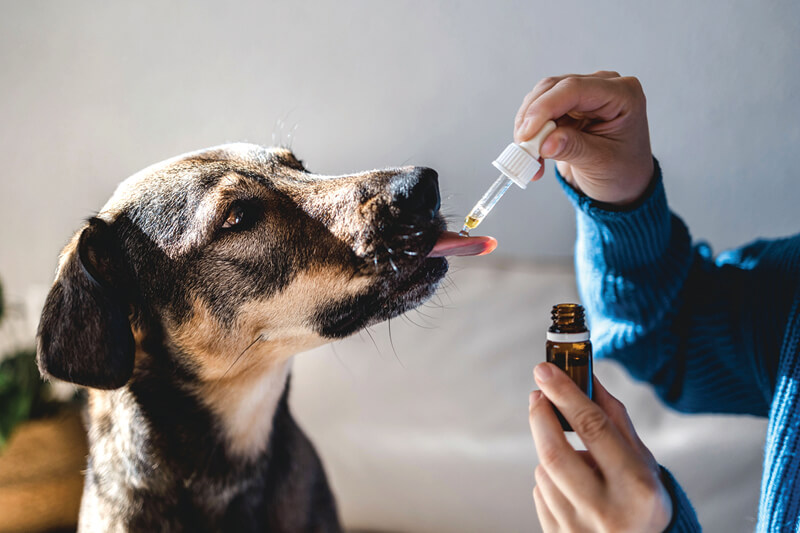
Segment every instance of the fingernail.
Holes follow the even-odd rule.
[[[542,395],[541,391],[537,390],[535,390],[530,393],[529,400],[529,406],[532,406],[540,399]]]
[[[540,153],[544,158],[551,158],[558,155],[563,149],[566,143],[566,140],[562,135],[557,138],[551,135],[546,140],[541,146]]]
[[[534,372],[535,376],[539,381],[544,382],[548,381],[552,378],[553,374],[552,370],[549,365],[543,363],[538,365],[537,366]]]

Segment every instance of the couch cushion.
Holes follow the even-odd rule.
[[[337,497],[342,518],[347,528],[418,532],[537,531],[539,527],[532,501],[533,470],[537,461],[527,423],[528,394],[534,387],[532,367],[544,359],[545,334],[552,304],[577,300],[571,263],[533,264],[486,258],[454,259],[446,282],[435,298],[418,310],[345,340],[303,354],[295,360],[291,405],[299,422],[317,446]],[[595,371],[606,387],[626,404],[638,432],[660,462],[671,470],[696,505],[701,523],[709,531],[750,531],[754,528],[766,421],[749,417],[680,415],[663,407],[647,386],[635,383],[615,363],[599,362]]]

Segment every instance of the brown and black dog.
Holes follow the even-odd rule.
[[[234,143],[188,154],[147,168],[122,183],[104,208],[75,235],[60,257],[56,279],[44,306],[38,334],[38,361],[42,374],[89,387],[89,454],[79,531],[282,531],[340,531],[336,507],[317,453],[291,416],[287,403],[291,356],[414,308],[432,295],[447,269],[447,260],[431,252],[444,233],[436,172],[414,166],[330,178],[309,173],[289,150]]]

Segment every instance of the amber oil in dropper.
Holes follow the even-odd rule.
[[[465,226],[470,229],[474,229],[480,223],[480,219],[471,216],[467,216],[465,222]]]
[[[586,326],[584,309],[581,305],[572,303],[564,303],[553,306],[551,313],[552,323],[547,332],[546,351],[546,361],[556,365],[569,376],[588,397],[592,398],[593,367],[592,356],[592,348],[589,332]],[[562,426],[565,431],[573,431],[570,425],[559,411],[554,407],[557,416]]]

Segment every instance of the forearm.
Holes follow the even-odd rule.
[[[688,230],[681,220],[668,209],[659,167],[656,163],[654,177],[647,192],[637,203],[622,209],[598,203],[572,189],[563,183],[577,209],[577,236],[575,254],[577,281],[581,295],[587,305],[595,336],[602,350],[619,348],[630,344],[661,329],[672,320],[678,298],[689,273],[693,255]]]
[[[625,209],[613,209],[593,201],[562,182],[577,211],[576,269],[580,293],[591,323],[597,356],[617,359],[638,379],[650,382],[664,401],[678,409],[686,411],[729,412],[766,415],[769,403],[762,362],[757,361],[753,344],[743,333],[756,327],[750,322],[753,311],[741,286],[752,281],[753,276],[738,270],[719,268],[703,247],[692,248],[688,230],[681,220],[669,211],[659,169],[656,164],[656,173],[648,191],[638,203]]]

